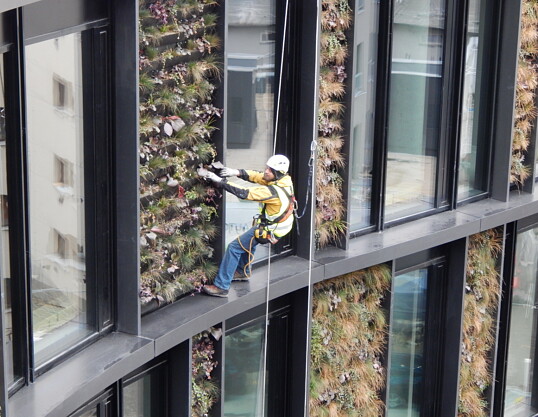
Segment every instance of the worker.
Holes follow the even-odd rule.
[[[268,243],[273,244],[291,231],[294,219],[293,213],[295,204],[293,185],[291,178],[288,174],[289,166],[289,159],[283,155],[276,154],[270,157],[267,161],[264,172],[224,167],[219,173],[220,177],[208,170],[204,176],[234,195],[241,199],[260,202],[260,213],[254,217],[253,226],[247,231],[231,242],[226,249],[213,285],[206,285],[201,289],[206,294],[219,297],[226,297],[232,281],[247,281],[250,276],[250,267],[256,247],[260,243]],[[234,176],[257,185],[250,187],[244,187],[228,181],[226,178]]]

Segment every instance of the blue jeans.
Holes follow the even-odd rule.
[[[221,289],[228,290],[232,281],[235,270],[244,275],[244,268],[247,264],[249,260],[249,254],[241,246],[238,240],[239,239],[243,247],[250,250],[253,255],[258,244],[257,239],[252,239],[254,235],[255,227],[253,227],[229,243],[222,260],[217,274],[214,281],[214,285]],[[246,272],[250,275],[250,265]],[[252,240],[252,246],[250,249],[251,241]]]

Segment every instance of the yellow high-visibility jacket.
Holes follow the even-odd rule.
[[[245,180],[259,185],[246,188],[223,179],[221,183],[224,189],[242,199],[260,202],[260,213],[265,208],[265,216],[270,222],[276,219],[287,211],[291,202],[290,200],[294,193],[291,177],[287,175],[275,181],[265,181],[263,178],[264,172],[241,169],[238,177]],[[292,230],[294,216],[292,215],[285,220],[279,223],[270,224],[268,228],[277,238],[281,238]],[[289,196],[286,195],[286,191]]]

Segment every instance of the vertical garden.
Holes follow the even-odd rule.
[[[468,245],[465,294],[464,303],[460,372],[458,417],[484,417],[489,416],[490,404],[488,398],[487,390],[493,383],[492,356],[496,341],[497,319],[497,313],[500,295],[499,257],[502,252],[502,233],[494,228],[484,232],[470,236]]]
[[[342,101],[346,92],[346,59],[348,55],[348,45],[346,31],[352,23],[352,14],[348,0],[322,0],[320,48],[320,77],[319,94],[317,163],[316,168],[316,240],[319,247],[323,247],[332,242],[337,242],[346,231],[345,212],[345,204],[342,193],[343,179],[340,172],[344,167],[344,156],[341,150],[344,144],[343,127],[345,109]]]
[[[212,162],[216,154],[212,139],[215,121],[221,116],[222,111],[213,105],[214,92],[220,81],[221,66],[219,54],[220,40],[216,33],[218,4],[212,0],[140,1],[139,87],[140,91],[140,208],[141,280],[140,297],[143,305],[153,301],[168,302],[198,289],[215,275],[216,269],[211,242],[218,232],[214,223],[219,195],[217,190],[200,179],[195,172],[198,166]]]
[[[310,417],[337,416],[350,416],[377,417],[383,415],[384,406],[381,394],[386,382],[386,372],[381,363],[381,357],[386,348],[388,327],[387,312],[383,308],[382,303],[391,287],[391,269],[385,265],[379,265],[367,269],[348,274],[316,284],[313,295],[313,307],[310,366]]]

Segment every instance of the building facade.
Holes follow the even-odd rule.
[[[0,320],[1,334],[0,415],[10,417],[175,416],[480,416],[531,417],[538,414],[537,351],[538,215],[536,120],[538,4],[534,1],[365,0],[279,1],[273,0],[4,0],[0,6]],[[226,194],[196,174],[199,168],[229,167],[261,170],[274,152],[289,156],[298,206],[295,230],[275,246],[259,245],[250,282],[234,282],[227,298],[214,298],[200,293],[201,286],[212,281],[226,245],[250,226],[258,206]]]

